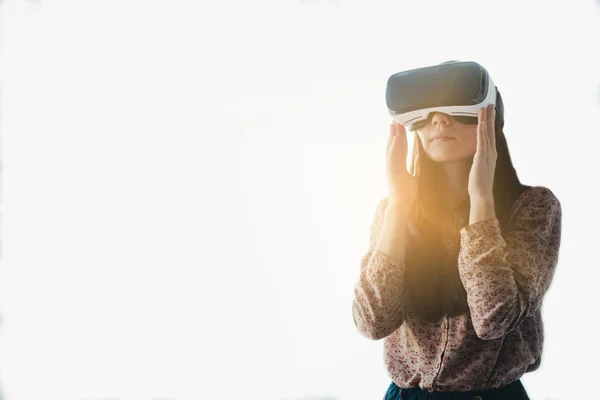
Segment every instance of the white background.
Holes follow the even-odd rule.
[[[473,1],[259,0],[255,1],[57,0],[3,0],[1,6],[0,70],[2,139],[0,313],[0,384],[7,400],[173,399],[348,400],[382,399],[391,381],[383,364],[383,341],[370,341],[359,334],[353,324],[351,304],[375,206],[387,193],[384,152],[389,120],[384,99],[386,79],[394,72],[454,59],[478,61],[487,68],[502,93],[506,109],[505,132],[516,169],[523,184],[548,186],[562,202],[563,236],[559,266],[544,303],[545,345],[541,369],[522,378],[532,399],[567,400],[597,391],[598,329],[597,309],[598,175],[600,168],[600,7],[593,1]]]

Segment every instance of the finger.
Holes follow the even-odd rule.
[[[415,132],[413,132],[413,141],[412,156],[413,161],[418,154],[418,150],[419,148],[418,146],[418,142],[417,133]]]
[[[406,130],[401,129],[397,129],[396,134],[392,140],[392,143],[389,150],[387,158],[388,162],[388,173],[399,174],[403,176],[408,174],[407,168],[406,149],[406,135],[401,134]],[[398,124],[397,128],[402,125]],[[399,134],[398,130],[401,132]]]
[[[476,155],[481,154],[482,150],[482,146],[483,138],[482,140],[483,132],[484,118],[483,109],[480,109],[478,113],[478,121],[476,139]]]
[[[405,135],[405,129],[402,125],[395,121],[393,121],[392,124],[393,124],[393,128],[394,136],[398,137],[402,135],[404,133]]]
[[[415,173],[415,162],[417,155],[418,148],[416,140],[416,137],[413,141],[413,144],[411,154],[411,162],[409,165],[409,172],[411,175]]]
[[[405,126],[397,122],[395,122],[397,131],[399,133],[406,135],[406,130]]]
[[[406,161],[402,156],[402,151],[401,138],[397,135],[392,139],[392,143],[390,147],[390,151],[387,158],[388,169],[388,173],[395,175],[403,176],[407,174],[407,170]]]
[[[406,130],[404,126],[400,124],[397,124],[396,131],[396,135],[398,138],[399,143],[400,147],[400,157],[404,164],[404,168],[406,171],[407,149],[407,143]]]
[[[389,173],[394,169],[392,163],[393,165],[393,160],[391,156],[393,149],[395,140],[394,136],[393,138],[392,136],[390,145],[386,154],[386,168],[387,174],[391,174]]]
[[[419,173],[420,167],[420,149],[419,144],[420,146],[420,141],[415,131],[413,140],[414,158],[414,167],[413,169],[415,176]]]
[[[490,147],[493,152],[497,151],[496,150],[495,129],[495,109],[494,104],[490,105],[489,128],[490,133],[489,137]]]
[[[487,107],[483,109],[483,121],[482,128],[483,126],[482,137],[482,151],[485,151],[484,152],[488,150],[489,143],[488,136],[488,118]]]
[[[486,109],[487,119],[487,131],[488,135],[487,136],[488,144],[490,151],[494,148],[492,143],[494,138],[493,135],[493,104],[490,104],[487,110]]]
[[[391,122],[390,125],[389,135],[386,147],[386,153],[389,152],[390,147],[392,142],[392,140],[395,135],[396,130],[394,122]]]

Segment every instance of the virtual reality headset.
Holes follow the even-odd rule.
[[[490,104],[496,105],[497,89],[486,69],[478,63],[469,61],[464,62],[456,61],[451,61],[437,65],[403,71],[394,74],[388,79],[386,91],[386,101],[389,112],[393,119],[408,129],[412,131],[427,123],[431,112],[441,112],[449,115],[460,122],[477,124],[479,110]]]

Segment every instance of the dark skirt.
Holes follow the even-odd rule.
[[[520,379],[506,385],[495,389],[459,392],[432,392],[418,388],[401,388],[392,382],[387,391],[383,400],[530,400]]]

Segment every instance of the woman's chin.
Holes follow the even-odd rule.
[[[436,153],[430,155],[430,157],[434,162],[441,163],[450,163],[459,161],[463,161],[468,159],[471,157],[465,157],[464,155],[460,155],[449,153],[436,152]]]

